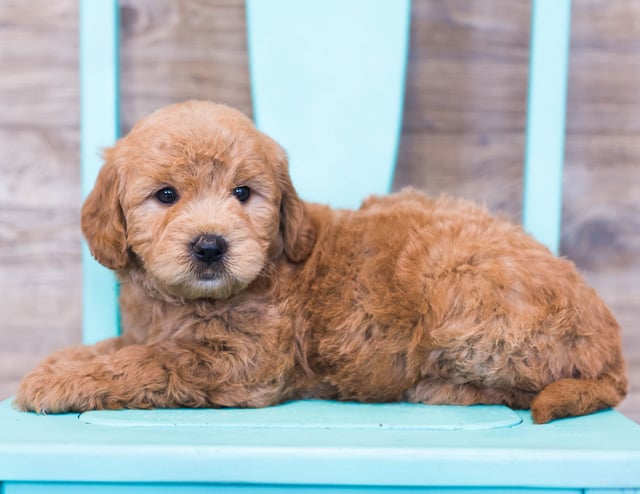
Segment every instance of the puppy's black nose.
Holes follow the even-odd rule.
[[[192,253],[197,260],[206,264],[210,265],[221,260],[227,250],[227,243],[223,237],[216,235],[203,235],[196,239],[191,245]]]

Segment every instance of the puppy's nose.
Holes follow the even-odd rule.
[[[210,265],[221,260],[227,250],[227,243],[223,237],[216,235],[203,235],[196,239],[191,245],[193,255],[197,260],[209,265]]]

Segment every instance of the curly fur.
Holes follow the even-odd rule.
[[[538,424],[564,416],[585,414],[620,403],[627,389],[618,324],[599,297],[585,284],[569,261],[555,257],[518,226],[492,216],[473,203],[446,197],[431,199],[413,190],[366,200],[358,211],[338,210],[301,201],[290,181],[285,152],[238,111],[213,103],[192,101],[164,108],[141,121],[105,155],[105,164],[83,208],[82,227],[94,257],[116,272],[120,281],[124,336],[89,346],[78,346],[55,353],[24,378],[14,402],[19,409],[50,413],[96,409],[175,407],[262,407],[293,399],[312,397],[366,402],[407,401],[440,404],[502,403],[515,408],[530,408]],[[224,237],[228,248],[221,260],[206,266],[194,259],[191,244],[202,234]],[[154,194],[167,185],[175,188],[180,198],[173,204],[162,204]],[[250,187],[251,197],[244,203],[231,192],[240,185]]]

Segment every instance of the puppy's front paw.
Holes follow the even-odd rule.
[[[33,411],[38,413],[45,414],[56,409],[64,408],[60,402],[52,391],[52,385],[55,380],[53,373],[49,371],[50,366],[42,365],[29,373],[21,382],[15,397],[14,406],[21,411]]]
[[[31,411],[42,414],[53,413],[61,413],[73,411],[83,411],[87,408],[79,394],[78,380],[72,375],[61,371],[52,365],[42,364],[26,375],[20,384],[14,400],[14,406],[21,411]]]

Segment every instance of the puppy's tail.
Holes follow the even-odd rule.
[[[616,376],[608,375],[595,379],[563,378],[551,383],[542,389],[534,398],[531,405],[531,410],[534,422],[540,424],[546,423],[554,419],[571,416],[585,415],[601,409],[613,407],[620,403],[627,393],[627,381],[623,373]]]

